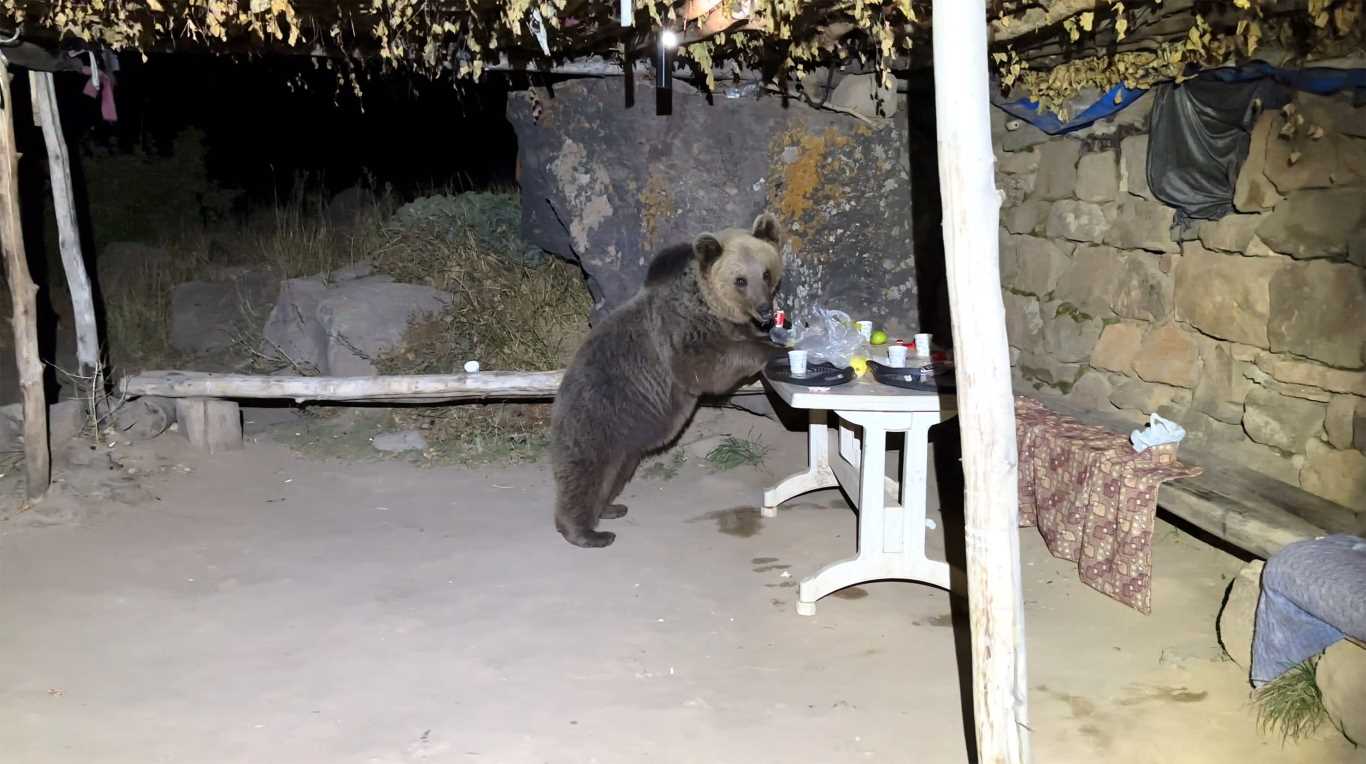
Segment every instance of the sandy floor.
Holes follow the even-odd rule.
[[[855,517],[837,490],[800,497],[777,520],[762,521],[755,508],[761,488],[804,461],[803,437],[742,413],[704,419],[687,438],[723,431],[758,432],[775,447],[764,468],[715,473],[692,458],[672,480],[638,480],[628,488],[629,517],[612,523],[618,542],[608,550],[580,550],[565,544],[550,526],[551,482],[544,466],[473,471],[385,462],[326,461],[297,455],[263,434],[246,451],[210,461],[188,455],[176,435],[110,453],[84,450],[57,497],[41,510],[9,515],[0,527],[0,747],[12,762],[658,762],[965,762],[967,755],[954,636],[966,633],[945,592],[917,585],[878,582],[822,600],[814,619],[793,613],[798,578],[853,551]],[[1347,762],[1366,758],[1326,732],[1318,740],[1287,746],[1257,733],[1239,668],[1222,660],[1212,625],[1224,587],[1240,561],[1164,525],[1155,548],[1155,613],[1145,618],[1080,585],[1067,563],[1050,558],[1034,530],[1021,531],[1028,616],[1033,744],[1037,762]]]

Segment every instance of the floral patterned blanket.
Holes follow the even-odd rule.
[[[1081,580],[1091,587],[1147,615],[1151,610],[1151,550],[1158,486],[1165,481],[1200,475],[1202,470],[1176,461],[1177,444],[1164,444],[1136,454],[1127,435],[1092,426],[1052,412],[1035,400],[1016,396],[1017,443],[1019,455],[1019,514],[1021,527],[1037,526],[1053,556],[1078,563]]]

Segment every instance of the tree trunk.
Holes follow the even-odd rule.
[[[34,503],[44,497],[50,482],[50,458],[42,362],[38,353],[36,300],[37,288],[31,277],[24,248],[18,192],[18,164],[13,115],[14,111],[8,63],[0,55],[0,149],[0,243],[12,304],[12,321],[18,376],[22,399],[27,498]]]
[[[1022,764],[1029,760],[1024,618],[1019,569],[1017,456],[1013,395],[999,271],[998,232],[1000,196],[994,185],[994,160],[990,130],[986,10],[984,0],[934,0],[932,26],[939,166],[945,251],[954,340],[958,405],[965,484],[965,538],[978,762],[982,764]]]

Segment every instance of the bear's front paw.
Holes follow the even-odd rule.
[[[599,548],[611,545],[615,539],[615,532],[586,531],[577,533],[563,533],[564,538],[573,545],[583,548]]]
[[[618,519],[625,516],[629,510],[624,504],[612,504],[605,507],[599,515],[599,519]]]

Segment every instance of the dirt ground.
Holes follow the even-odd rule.
[[[841,493],[827,490],[794,500],[775,520],[762,520],[755,509],[763,487],[804,463],[804,437],[748,414],[707,412],[684,441],[722,432],[760,437],[774,447],[763,466],[717,473],[694,454],[673,477],[639,478],[627,489],[628,518],[610,523],[618,542],[604,551],[572,548],[552,530],[552,487],[545,465],[480,469],[424,467],[398,461],[322,458],[283,446],[305,425],[295,413],[254,411],[246,450],[208,460],[191,454],[174,432],[144,445],[72,449],[52,499],[36,510],[3,512],[0,541],[0,751],[12,762],[585,762],[967,762],[958,654],[967,629],[948,593],[921,585],[882,581],[823,599],[812,619],[793,612],[799,578],[854,551],[855,517]],[[1366,760],[1326,727],[1314,741],[1284,744],[1257,731],[1242,670],[1221,658],[1213,623],[1225,587],[1241,561],[1164,524],[1155,543],[1155,613],[1144,617],[1079,584],[1074,566],[1050,557],[1034,529],[1021,530],[1035,762],[1345,762]],[[18,487],[12,474],[0,486],[11,497]]]

